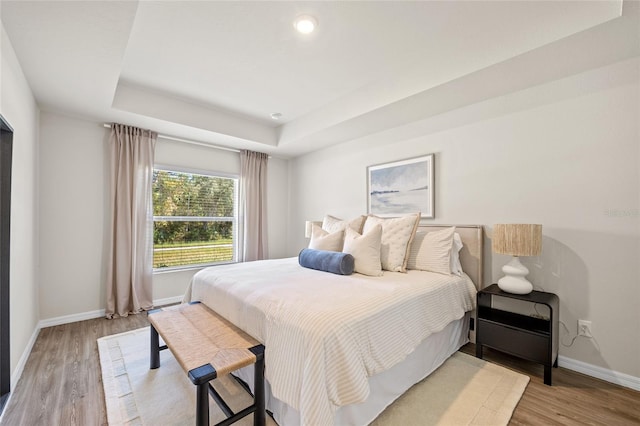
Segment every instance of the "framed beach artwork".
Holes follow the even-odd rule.
[[[389,217],[420,212],[422,218],[435,218],[434,199],[434,155],[430,154],[420,157],[371,166],[367,167],[368,177],[367,185],[368,193],[368,212],[383,217]]]

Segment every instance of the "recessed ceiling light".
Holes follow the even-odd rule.
[[[304,34],[308,34],[314,31],[318,24],[316,19],[312,16],[308,15],[303,15],[296,18],[294,22],[294,28],[299,32]]]
[[[277,113],[271,113],[270,116],[273,120],[278,120],[283,116],[281,115],[283,114],[275,112]]]

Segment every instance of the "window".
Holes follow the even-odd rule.
[[[227,177],[160,169],[154,169],[153,178],[154,242],[153,269],[200,266],[218,263],[227,263],[235,261],[236,245],[237,213],[236,205],[237,179]]]

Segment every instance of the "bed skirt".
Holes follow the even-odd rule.
[[[387,407],[410,388],[433,372],[447,359],[461,347],[468,342],[470,311],[464,317],[447,325],[443,330],[428,337],[402,362],[388,370],[369,378],[370,394],[365,402],[343,406],[338,409],[334,418],[334,424],[344,426],[351,425],[355,426],[369,424]],[[266,406],[280,426],[292,426],[300,424],[300,416],[298,411],[273,396],[268,382],[266,382]],[[253,364],[233,373],[249,384],[253,384]]]

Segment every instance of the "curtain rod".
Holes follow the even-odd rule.
[[[205,147],[217,149],[239,153],[240,150],[207,143],[193,140],[185,139],[163,134],[158,134],[158,137],[161,138],[174,141],[179,142],[196,145]],[[111,124],[105,123],[102,125],[106,128],[111,128]]]

